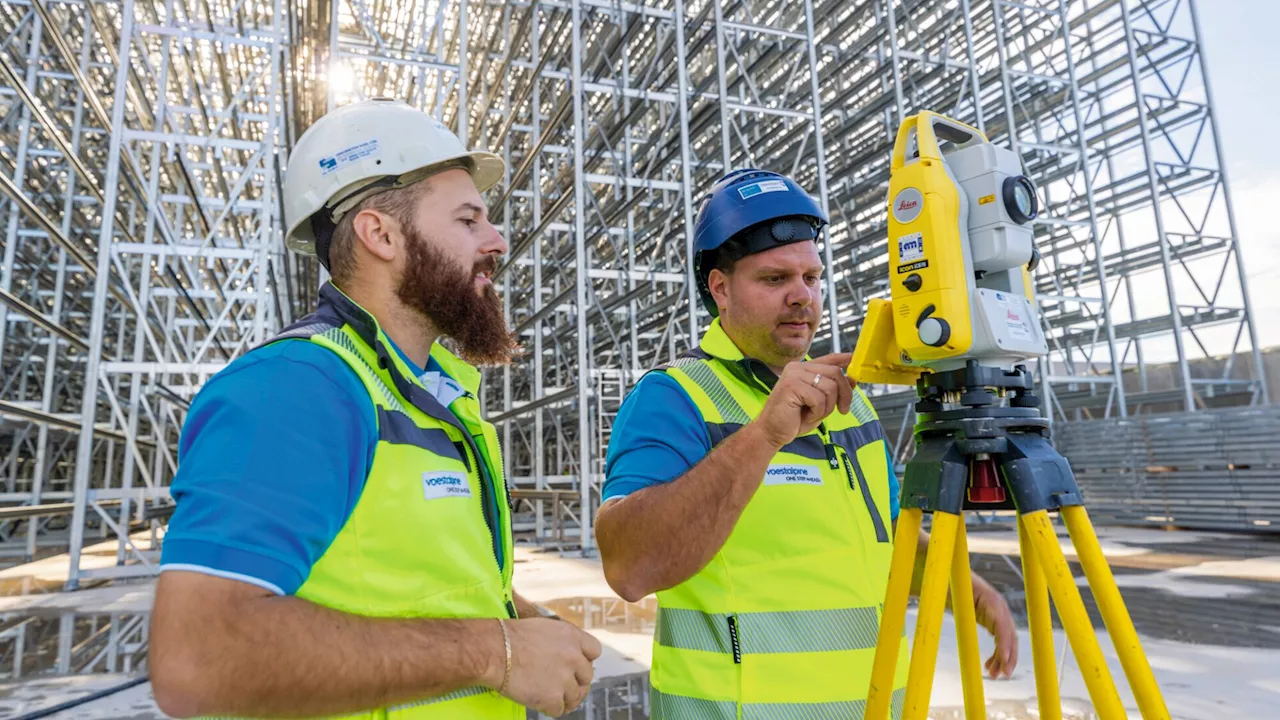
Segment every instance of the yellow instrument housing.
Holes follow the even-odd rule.
[[[900,347],[913,361],[939,360],[965,354],[972,344],[970,293],[961,229],[966,227],[967,206],[958,185],[947,172],[933,127],[933,119],[942,116],[924,111],[905,120],[898,130],[892,158],[889,194],[888,230],[890,259],[890,283],[896,337]],[[945,320],[950,328],[950,336],[942,346],[932,347],[921,340],[917,330],[918,322],[928,306],[934,306],[931,316]],[[902,259],[900,239],[915,233],[922,235],[922,257]],[[903,191],[916,190],[922,198],[922,206],[912,215],[913,208],[903,208]],[[922,279],[920,291],[912,292],[903,285],[903,279],[914,272]],[[906,154],[913,133],[918,147],[919,158],[907,163]],[[948,119],[949,123],[961,125],[985,141],[985,136],[977,129]]]

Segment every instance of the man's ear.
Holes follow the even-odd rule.
[[[363,209],[357,213],[353,220],[353,230],[359,244],[375,257],[388,262],[394,259],[395,253],[395,248],[391,234],[400,232],[399,224],[391,217],[381,212],[371,209]]]
[[[722,309],[728,306],[729,280],[729,275],[718,269],[712,269],[709,275],[707,283],[709,291],[718,308]]]

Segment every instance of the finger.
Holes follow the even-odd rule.
[[[854,383],[845,373],[843,369],[835,367],[810,363],[803,364],[805,370],[811,371],[831,379],[834,383],[837,392],[836,405],[843,413],[848,411],[852,401]]]
[[[583,688],[578,688],[569,696],[565,700],[565,713],[571,712],[578,707],[586,696]]]
[[[566,714],[575,708],[579,693],[579,688],[576,687],[572,690],[566,692],[562,699],[562,708],[560,715]]]
[[[850,363],[852,359],[852,352],[842,352],[829,354],[813,359],[807,362],[827,365],[840,368],[843,371]]]
[[[593,661],[600,657],[602,650],[602,646],[599,640],[589,633],[583,632],[582,635],[581,647],[583,652],[588,660]]]
[[[848,382],[846,377],[845,381],[837,381],[837,406],[842,414],[850,412],[853,396],[853,388],[852,384]]]
[[[1010,617],[1005,624],[1005,636],[1003,665],[1003,669],[1006,677],[1011,676],[1017,664],[1018,658],[1018,645],[1016,629],[1013,624]]]
[[[576,703],[580,695],[581,687],[576,684],[572,684],[563,690],[561,701],[563,704],[563,709],[560,714],[564,714],[572,710],[576,707]]]
[[[820,376],[816,388],[823,393],[823,417],[830,415],[836,408],[838,404],[839,392],[837,382],[827,377]]]
[[[815,424],[830,414],[827,409],[827,394],[819,388],[810,384],[797,386],[794,391],[802,406],[810,411],[814,415]]]
[[[578,686],[585,686],[590,684],[594,674],[594,669],[592,665],[584,659],[575,662],[573,667],[574,677]]]

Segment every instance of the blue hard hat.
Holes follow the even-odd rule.
[[[742,169],[731,172],[716,183],[704,200],[695,225],[693,243],[695,276],[699,292],[705,305],[712,316],[718,316],[718,309],[710,294],[707,279],[714,264],[715,251],[734,237],[752,254],[790,243],[817,239],[821,230],[829,221],[818,202],[793,180],[778,173],[754,169]]]

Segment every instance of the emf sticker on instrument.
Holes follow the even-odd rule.
[[[908,262],[920,259],[924,256],[923,237],[922,233],[917,232],[902,236],[897,239],[900,259],[901,262]]]

